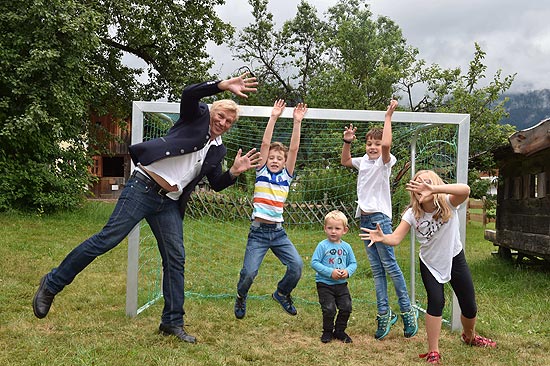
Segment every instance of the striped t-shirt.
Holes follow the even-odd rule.
[[[262,168],[256,171],[256,178],[253,202],[253,208],[252,219],[257,217],[274,222],[283,222],[284,220],[282,216],[284,203],[289,193],[289,188],[293,178],[288,172],[286,168],[277,173],[271,172],[265,164]]]

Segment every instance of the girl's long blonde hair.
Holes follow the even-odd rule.
[[[440,219],[444,222],[448,221],[452,215],[452,211],[450,206],[446,198],[447,194],[443,193],[441,194],[434,194],[434,203],[436,207],[436,210],[433,216],[436,219]],[[414,176],[412,180],[416,181],[420,175],[427,175],[427,179],[431,180],[431,185],[442,185],[446,183],[432,170],[419,170]],[[412,208],[415,218],[418,219],[425,213],[418,199],[413,192],[409,191],[410,203],[408,207]]]

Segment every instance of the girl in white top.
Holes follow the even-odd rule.
[[[438,344],[442,320],[442,313],[445,300],[443,290],[444,283],[450,282],[459,302],[461,310],[461,321],[463,329],[462,340],[468,345],[483,347],[496,347],[496,342],[475,334],[475,328],[477,309],[473,284],[470,272],[465,259],[463,247],[459,233],[458,206],[468,199],[470,190],[467,184],[445,184],[437,174],[430,170],[420,170],[406,186],[410,196],[410,203],[402,218],[401,222],[392,234],[384,234],[379,226],[374,230],[360,228],[365,232],[360,234],[361,239],[393,246],[398,245],[413,226],[420,245],[420,269],[428,300],[426,319],[426,328],[429,352],[419,356],[434,364],[439,364],[440,357]]]

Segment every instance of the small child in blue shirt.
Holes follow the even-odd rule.
[[[351,343],[352,339],[345,331],[352,309],[351,296],[347,284],[347,279],[357,270],[357,263],[351,246],[340,238],[348,232],[348,219],[341,211],[333,210],[326,215],[324,221],[324,228],[327,238],[318,244],[312,256],[311,265],[316,272],[315,280],[323,317],[323,330],[321,338],[322,343],[328,343],[334,338],[346,343]]]

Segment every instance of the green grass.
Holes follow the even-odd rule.
[[[358,272],[349,280],[354,306],[348,330],[355,343],[320,343],[321,317],[309,260],[316,244],[324,237],[321,228],[292,228],[287,231],[305,260],[304,275],[294,293],[299,314],[295,317],[287,316],[269,296],[283,272],[283,266],[269,253],[251,290],[247,316],[242,320],[236,320],[233,314],[233,296],[240,268],[248,229],[245,222],[233,224],[205,220],[185,222],[187,263],[186,272],[186,329],[199,339],[196,345],[183,344],[156,334],[162,307],[162,300],[131,320],[125,316],[126,242],[96,260],[57,296],[49,315],[40,321],[34,317],[30,303],[41,276],[59,263],[72,248],[104,225],[112,209],[112,204],[92,202],[75,212],[42,217],[12,213],[0,213],[0,365],[336,365],[424,365],[417,355],[427,350],[423,320],[418,335],[411,339],[403,339],[400,320],[383,342],[374,341],[375,319],[374,289],[364,249],[355,232],[344,237],[352,245],[359,262]],[[498,341],[498,349],[475,349],[461,344],[458,334],[444,326],[440,346],[445,365],[550,365],[550,271],[539,267],[520,267],[492,256],[493,244],[485,241],[481,224],[472,223],[467,226],[467,256],[476,286],[478,306],[478,332]],[[404,242],[396,251],[403,271],[408,279],[408,244]],[[420,283],[416,289],[420,300],[424,299],[423,287]],[[390,300],[396,296],[390,291]]]

